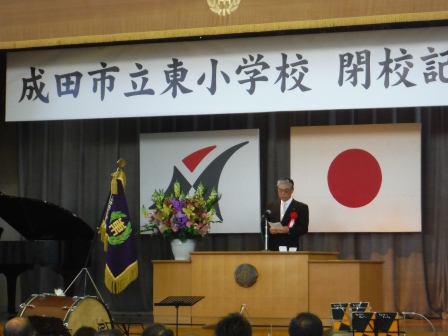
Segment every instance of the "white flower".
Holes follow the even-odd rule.
[[[54,294],[55,292],[56,296],[65,296],[64,291],[62,289],[58,288],[59,289],[54,289]]]

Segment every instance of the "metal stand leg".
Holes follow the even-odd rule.
[[[88,268],[83,268],[72,282],[67,288],[64,292],[64,294],[66,293],[75,282],[81,275],[84,272],[89,278],[92,284],[97,295],[101,300],[104,304],[104,301],[96,285],[87,269]],[[84,277],[84,291],[86,287],[86,277]]]
[[[176,336],[178,336],[178,313],[179,305],[174,306],[176,307]]]

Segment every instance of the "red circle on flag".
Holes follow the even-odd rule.
[[[330,191],[333,197],[341,204],[347,207],[354,208],[362,207],[370,203],[377,195],[381,187],[382,181],[382,175],[380,165],[373,155],[364,150],[358,149],[349,149],[337,155],[330,165],[327,178]]]

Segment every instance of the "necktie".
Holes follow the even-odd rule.
[[[286,208],[287,203],[286,202],[282,202],[281,211],[280,222],[283,218],[284,215],[286,211],[287,206]]]

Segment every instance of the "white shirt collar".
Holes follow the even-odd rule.
[[[287,207],[288,207],[291,202],[293,198],[292,197],[286,201],[281,201],[281,205],[283,205],[285,203]]]

